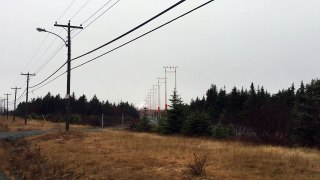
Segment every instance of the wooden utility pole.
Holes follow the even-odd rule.
[[[29,87],[30,76],[35,76],[35,74],[26,73],[26,74],[21,73],[21,75],[23,75],[27,76],[27,81],[26,96],[25,111],[25,124],[27,124],[28,110],[28,101]]]
[[[1,96],[0,101],[3,101],[3,108],[2,106],[2,102],[0,102],[1,112],[1,116],[4,117],[5,115],[5,98],[2,98]]]
[[[14,105],[13,117],[13,121],[15,121],[16,111],[16,102],[17,90],[22,88],[18,88],[16,87],[14,88],[10,88],[15,90],[15,94]]]
[[[62,25],[55,23],[54,26],[65,28],[67,28],[68,36],[68,40],[66,46],[67,44],[68,49],[68,53],[67,68],[67,96],[66,94],[67,102],[67,117],[65,130],[68,131],[69,131],[70,117],[71,112],[70,101],[70,89],[71,71],[71,29],[83,29],[83,27],[81,26],[71,26],[69,21],[67,25]]]
[[[7,116],[7,120],[9,115],[8,103],[8,96],[12,94],[5,94],[3,95],[7,96],[7,100],[6,98],[7,104],[7,114],[6,112]]]

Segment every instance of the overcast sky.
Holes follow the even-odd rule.
[[[84,93],[90,100],[95,93],[102,100],[108,100],[112,102],[126,101],[138,105],[144,100],[149,91],[156,82],[156,77],[164,77],[164,71],[163,66],[178,66],[177,75],[177,89],[185,103],[189,103],[192,98],[205,95],[206,90],[214,83],[219,87],[226,86],[228,91],[234,86],[248,88],[251,82],[264,87],[271,92],[276,92],[280,89],[287,88],[293,83],[298,84],[302,81],[308,82],[314,78],[318,78],[320,73],[320,0],[217,0],[216,1],[185,17],[147,36],[82,67],[72,71],[71,92],[75,92],[77,98]],[[14,93],[10,88],[16,86],[25,88],[26,77],[20,76],[21,72],[37,73],[36,77],[32,78],[30,82],[31,87],[49,75],[67,60],[67,48],[63,47],[52,60],[48,61],[62,41],[54,36],[46,33],[40,33],[35,30],[38,26],[67,37],[66,30],[53,26],[56,21],[61,24],[66,24],[71,18],[71,24],[77,26],[81,24],[109,0],[75,0],[68,10],[63,13],[74,0],[0,0],[0,21],[1,25],[0,42],[0,60],[1,64],[0,77],[0,96],[5,93]],[[115,6],[72,39],[72,58],[80,55],[113,39],[177,2],[179,0],[121,0]],[[73,67],[105,52],[201,4],[206,0],[188,0],[168,13],[132,34],[92,54],[72,62]],[[59,93],[64,97],[66,93],[66,74],[46,86],[30,94],[30,98],[44,96],[49,91],[55,95]],[[168,74],[168,90],[171,94],[174,84],[174,74]],[[112,0],[96,17],[118,0]],[[82,25],[87,25],[95,18],[92,18]],[[9,101],[14,100],[11,95]],[[79,11],[86,2],[87,4]],[[24,91],[20,90],[18,95]]]

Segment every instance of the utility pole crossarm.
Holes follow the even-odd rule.
[[[34,74],[26,73],[21,73],[21,75],[31,76],[35,76],[37,74],[33,73]]]
[[[83,29],[83,27],[81,26],[75,26],[67,25],[63,25],[55,23],[54,26],[59,27],[69,28],[70,26],[70,28],[79,29]]]

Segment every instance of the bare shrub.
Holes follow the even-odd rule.
[[[195,152],[194,154],[194,158],[193,162],[188,164],[188,169],[190,174],[194,176],[200,176],[205,175],[205,172],[207,160],[207,155],[205,155],[201,156],[196,154]]]
[[[41,154],[41,150],[39,147],[35,147],[31,148],[25,140],[19,140],[12,143],[12,147],[9,151],[10,166],[11,168],[11,174],[13,177],[25,179],[62,179],[69,178],[73,176],[73,172],[65,172],[63,163],[56,160],[47,159]]]

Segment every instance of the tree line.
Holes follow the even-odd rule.
[[[249,137],[256,138],[264,142],[279,144],[313,146],[320,146],[320,80],[313,80],[307,84],[301,83],[297,90],[294,85],[286,89],[281,90],[273,95],[262,87],[257,87],[252,83],[249,89],[241,89],[234,87],[229,93],[223,88],[218,89],[216,85],[212,85],[206,92],[206,96],[199,98],[193,99],[190,104],[184,104],[175,90],[170,100],[171,107],[164,118],[160,118],[157,125],[154,127],[147,123],[146,115],[142,117],[142,128],[140,124],[140,129],[145,129],[157,131],[163,133],[179,133],[189,135],[207,135],[219,138],[234,137]],[[147,128],[143,127],[148,124]]]
[[[105,124],[112,123],[120,122],[123,115],[127,121],[131,121],[139,118],[139,114],[135,107],[127,102],[113,103],[108,102],[110,101],[100,101],[95,94],[92,99],[88,101],[87,96],[83,95],[76,99],[74,92],[70,98],[71,106],[71,110],[72,114],[71,119],[72,123],[76,123],[94,125],[101,125],[101,115],[104,114],[106,120]],[[34,118],[41,119],[45,118],[54,121],[60,122],[65,121],[66,107],[66,99],[62,98],[59,94],[54,96],[49,92],[43,97],[33,98],[28,104],[28,111],[31,117]],[[23,102],[18,104],[16,111],[18,115],[23,116],[25,115],[25,102]]]

